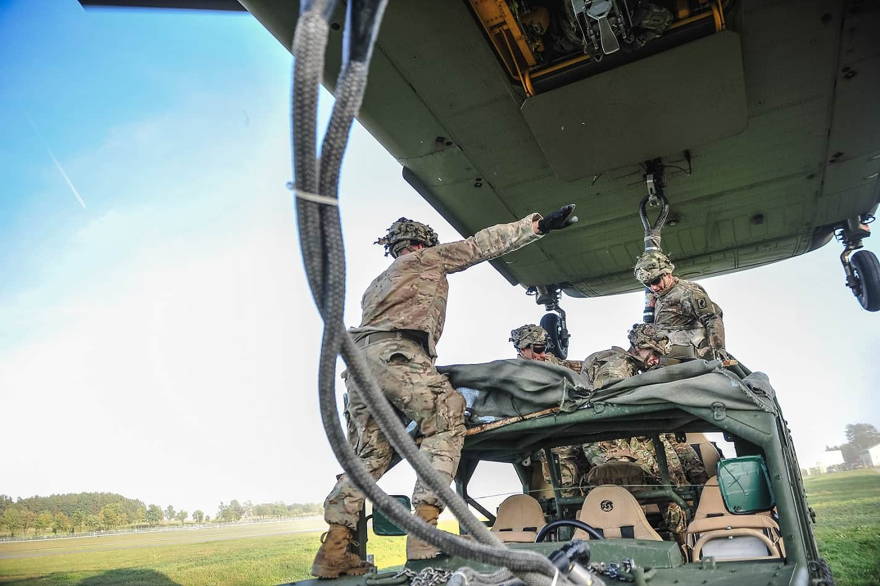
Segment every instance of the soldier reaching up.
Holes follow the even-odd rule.
[[[555,229],[562,229],[577,221],[573,203],[547,215],[531,214],[518,221],[489,227],[462,241],[439,244],[437,234],[427,225],[404,218],[398,219],[378,241],[394,259],[390,266],[370,284],[362,297],[362,324],[350,331],[363,351],[369,367],[386,397],[402,413],[417,424],[422,437],[420,450],[446,482],[451,482],[457,470],[465,433],[464,418],[465,400],[435,368],[436,346],[444,326],[448,289],[447,275],[516,250]],[[349,550],[359,515],[364,505],[364,494],[343,473],[324,503],[325,519],[329,526],[311,569],[312,575],[324,578],[365,574],[373,566]],[[376,480],[385,473],[392,459],[393,449],[370,414],[356,387],[346,378],[349,401],[347,406],[349,442]],[[418,479],[412,497],[417,515],[434,526],[444,504]],[[408,559],[427,559],[439,555],[439,550],[409,535],[406,546]]]

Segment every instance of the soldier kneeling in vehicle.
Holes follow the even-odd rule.
[[[589,355],[583,362],[582,374],[589,380],[591,390],[600,389],[609,386],[641,372],[659,366],[664,355],[668,352],[669,338],[653,325],[641,323],[633,325],[628,334],[630,345],[629,350],[614,346],[607,350],[599,351]]]
[[[588,482],[592,485],[611,484],[630,485],[661,484],[661,474],[653,444],[649,438],[638,437],[627,440],[623,439],[585,444],[583,450],[587,460],[592,467],[588,476]],[[584,362],[584,373],[592,389],[604,388],[644,371],[659,367],[669,348],[669,339],[665,333],[652,324],[634,324],[628,333],[630,347],[628,351],[616,347],[591,354]],[[661,438],[666,456],[670,480],[676,486],[691,484],[704,484],[707,479],[705,469],[692,447],[685,443],[676,442],[673,434],[664,434]],[[670,502],[663,511],[666,528],[678,538],[682,539],[687,523],[686,515],[679,505]],[[638,466],[627,465],[619,463],[631,463]]]
[[[647,436],[584,444],[584,453],[592,467],[587,478],[590,485],[615,484],[627,487],[635,495],[647,485],[663,485],[662,476],[654,445]],[[670,483],[677,487],[705,484],[708,478],[705,468],[694,449],[687,443],[676,441],[674,434],[663,434],[659,436],[665,452]],[[681,544],[688,522],[686,512],[676,503],[666,503],[661,509],[666,528]]]
[[[582,361],[561,360],[553,354],[547,351],[549,335],[545,329],[535,324],[527,324],[511,331],[509,341],[513,343],[518,359],[539,361],[565,367],[580,373],[583,366]],[[580,446],[560,446],[551,450],[558,460],[559,466],[561,495],[567,497],[579,495],[580,478],[584,467],[580,457],[581,451]],[[545,481],[550,485],[550,476],[549,467],[542,451],[535,455],[536,460],[541,462]]]

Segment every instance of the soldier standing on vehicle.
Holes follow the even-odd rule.
[[[404,218],[398,219],[378,241],[394,259],[390,266],[372,282],[363,295],[361,325],[350,330],[384,394],[394,406],[417,425],[422,437],[420,450],[446,482],[451,482],[457,469],[465,433],[464,418],[465,400],[435,368],[436,348],[445,320],[448,289],[447,275],[516,250],[555,229],[562,229],[577,221],[573,203],[543,217],[535,212],[516,222],[488,227],[461,241],[439,245],[437,234],[427,225]],[[325,520],[329,526],[311,569],[312,575],[324,578],[364,574],[373,566],[350,551],[359,515],[364,505],[364,495],[343,473],[324,502]],[[393,449],[371,416],[355,385],[346,377],[349,400],[347,407],[349,442],[376,480],[385,473],[392,459]],[[434,526],[444,504],[418,479],[412,498],[416,515]],[[429,559],[441,553],[436,547],[408,535],[407,559]]]
[[[674,266],[666,254],[656,249],[648,249],[639,257],[634,268],[635,278],[651,290],[652,297],[649,302],[654,304],[654,324],[669,336],[671,357],[712,359],[725,356],[725,339],[722,309],[710,299],[701,285],[673,276]]]
[[[511,331],[509,341],[513,343],[518,359],[540,361],[568,368],[580,374],[583,365],[581,361],[562,360],[546,350],[549,336],[548,332],[540,326],[533,324],[527,324]],[[557,457],[559,464],[561,495],[567,497],[578,496],[581,472],[579,464],[580,446],[561,446],[550,449],[552,453]],[[543,476],[547,484],[551,483],[548,464],[545,460],[543,452],[538,452],[534,458],[542,463]]]

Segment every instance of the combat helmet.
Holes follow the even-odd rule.
[[[531,324],[527,324],[511,331],[511,336],[509,339],[517,350],[523,349],[533,344],[547,344],[548,332],[539,325]]]
[[[634,274],[636,279],[643,284],[646,285],[658,277],[664,274],[671,274],[675,267],[667,255],[660,250],[646,250],[637,260],[634,269]]]
[[[633,348],[641,348],[653,350],[664,356],[668,351],[669,347],[669,338],[653,324],[645,323],[638,323],[633,325],[628,334],[628,338],[630,343]]]
[[[439,242],[436,232],[429,226],[420,222],[401,217],[390,225],[385,236],[379,238],[374,244],[384,245],[385,255],[397,258],[402,250],[414,244],[420,243],[428,247],[436,246]]]

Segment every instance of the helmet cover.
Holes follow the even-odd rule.
[[[511,331],[511,336],[508,341],[513,342],[515,348],[519,349],[523,349],[533,344],[547,344],[548,332],[539,325],[531,324],[527,324]]]
[[[633,325],[628,334],[628,338],[630,343],[633,348],[646,349],[650,349],[657,352],[661,355],[665,355],[668,351],[669,347],[669,341],[668,336],[657,328],[654,324],[643,323],[639,323]]]
[[[666,254],[659,250],[646,250],[637,260],[634,269],[635,278],[640,282],[646,285],[658,277],[664,274],[671,274],[675,267]]]
[[[374,244],[384,245],[386,256],[390,255],[396,259],[402,250],[411,245],[420,243],[428,247],[436,246],[439,242],[436,232],[429,226],[420,222],[401,217],[388,227],[386,236],[378,238]]]

